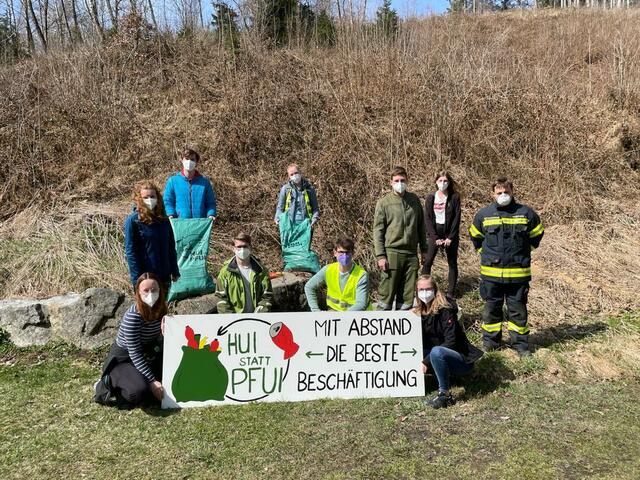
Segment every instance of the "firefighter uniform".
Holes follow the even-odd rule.
[[[485,302],[482,319],[483,343],[486,348],[497,348],[500,344],[502,332],[503,306],[506,300],[508,319],[507,326],[511,336],[513,346],[519,351],[528,351],[527,299],[531,274],[531,251],[539,246],[544,230],[539,217],[533,209],[513,201],[504,207],[494,203],[480,210],[476,215],[469,231],[474,246],[481,256],[480,271],[481,275],[480,296]]]

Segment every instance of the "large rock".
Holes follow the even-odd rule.
[[[293,311],[307,311],[309,310],[304,291],[304,286],[312,274],[301,272],[283,272],[283,275],[272,280],[272,285],[274,293],[274,310],[286,312]]]
[[[185,299],[178,302],[174,308],[174,314],[179,315],[208,314],[217,313],[217,307],[214,294],[207,294],[201,296]]]
[[[43,300],[0,300],[0,327],[8,332],[13,343],[18,346],[42,345],[53,340],[62,340],[82,348],[93,348],[111,343],[115,337],[121,318],[133,302],[132,298],[120,292],[104,288],[91,288],[80,294],[72,293]],[[272,281],[274,293],[274,311],[304,311],[308,309],[303,287],[311,274],[286,272]],[[209,294],[180,301],[175,305],[173,313],[181,315],[192,314],[208,314],[216,312],[215,295]]]
[[[17,346],[44,345],[51,339],[51,331],[47,311],[39,301],[35,300],[2,300],[0,303],[0,327],[9,333],[11,341]]]
[[[91,288],[80,294],[71,294],[60,297],[55,297],[44,302],[49,310],[49,320],[52,326],[54,336],[58,338],[83,348],[91,348],[107,344],[114,338],[119,320],[116,316],[116,312],[123,303],[124,294],[105,288]]]

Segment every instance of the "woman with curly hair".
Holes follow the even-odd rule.
[[[179,274],[174,238],[171,225],[165,213],[164,206],[160,192],[157,186],[149,180],[144,180],[135,184],[133,192],[134,207],[132,212],[125,221],[125,252],[129,268],[131,282],[134,288],[140,275],[147,272],[155,274],[163,285],[166,292],[172,281],[177,281]]]

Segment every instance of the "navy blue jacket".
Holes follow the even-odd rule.
[[[157,221],[147,225],[139,219],[136,208],[127,218],[125,222],[125,249],[131,280],[134,287],[140,275],[148,272],[156,274],[163,282],[171,282],[171,275],[179,275],[174,237],[171,225],[169,220]]]
[[[538,247],[543,236],[544,230],[539,215],[531,208],[513,200],[509,205],[499,206],[495,202],[482,209],[477,213],[469,230],[472,241],[481,258],[480,274],[483,280],[498,283],[523,283],[531,280],[531,251]]]

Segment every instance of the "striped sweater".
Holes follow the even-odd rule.
[[[135,303],[127,310],[119,327],[116,342],[118,346],[127,350],[132,361],[137,370],[150,382],[156,381],[148,362],[143,353],[143,345],[150,343],[157,339],[161,334],[161,319],[152,322],[146,323],[138,311]]]

